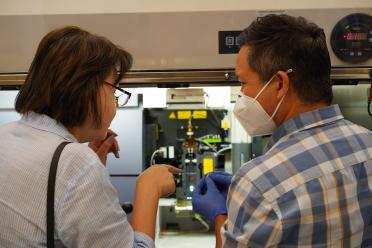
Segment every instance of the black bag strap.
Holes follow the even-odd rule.
[[[47,247],[50,248],[54,248],[54,203],[55,187],[55,183],[58,163],[61,153],[65,146],[71,142],[64,141],[56,149],[52,158],[49,174],[48,180],[47,197],[47,205],[46,209],[47,219]]]

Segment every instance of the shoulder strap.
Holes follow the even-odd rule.
[[[49,248],[53,248],[54,246],[54,203],[55,187],[55,183],[58,163],[61,153],[65,146],[71,142],[62,142],[56,149],[52,158],[49,174],[48,182],[47,195],[47,205],[46,209],[47,217],[47,247]]]

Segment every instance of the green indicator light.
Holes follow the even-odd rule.
[[[345,26],[345,29],[350,29],[350,25],[349,24]]]

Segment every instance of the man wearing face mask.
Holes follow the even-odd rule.
[[[264,154],[244,164],[232,179],[227,173],[212,173],[203,178],[195,190],[193,197],[194,210],[216,225],[216,247],[235,247],[372,247],[372,135],[371,131],[345,120],[340,111],[338,105],[331,105],[332,95],[330,76],[330,59],[323,30],[301,17],[297,18],[284,15],[268,15],[253,22],[240,36],[241,48],[237,57],[236,73],[241,83],[241,96],[235,104],[234,114],[249,135],[253,136],[272,134]],[[230,184],[226,203],[226,191]]]

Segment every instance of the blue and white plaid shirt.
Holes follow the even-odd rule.
[[[285,123],[276,130],[268,144],[268,151],[262,156],[248,162],[239,170],[233,178],[228,197],[228,218],[221,230],[224,247],[372,247],[372,132],[344,119],[337,105],[333,105],[318,110],[302,114]]]

